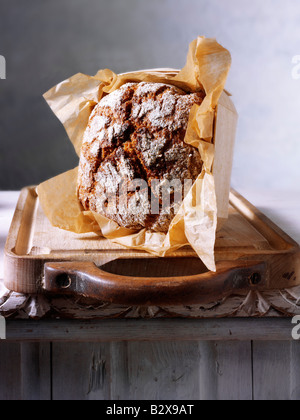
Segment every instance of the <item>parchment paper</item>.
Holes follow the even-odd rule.
[[[110,70],[101,70],[93,77],[82,74],[77,74],[56,86],[44,95],[48,104],[64,126],[79,157],[83,136],[88,123],[89,117],[94,107],[105,95],[114,91],[127,82],[161,82],[175,85],[188,92],[193,92],[205,89],[206,97],[200,106],[194,105],[191,111],[185,142],[198,148],[204,163],[202,172],[187,195],[171,224],[167,234],[150,232],[145,229],[138,232],[119,227],[116,223],[98,214],[84,211],[77,197],[77,184],[78,168],[60,175],[39,185],[37,189],[41,205],[46,215],[54,226],[77,233],[96,232],[113,241],[133,249],[141,249],[161,257],[165,256],[189,243],[210,271],[216,271],[214,251],[217,223],[217,209],[214,179],[212,169],[214,158],[213,131],[216,105],[224,88],[231,63],[230,53],[213,39],[199,37],[190,44],[186,65],[175,77],[162,74],[157,71],[141,71],[122,75],[118,75]]]

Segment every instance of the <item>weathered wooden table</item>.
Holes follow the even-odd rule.
[[[278,295],[246,296],[235,297],[235,301],[225,302],[225,306],[235,304],[237,309],[232,317],[212,318],[214,312],[220,314],[215,308],[209,308],[211,315],[202,319],[144,319],[152,315],[139,313],[140,319],[117,319],[93,320],[86,314],[90,310],[94,311],[102,308],[82,308],[83,318],[75,320],[35,319],[48,303],[28,296],[11,295],[9,301],[10,309],[14,298],[18,309],[11,312],[15,319],[6,318],[7,340],[0,341],[0,399],[67,400],[98,399],[129,400],[194,400],[215,399],[254,400],[263,399],[300,399],[300,351],[299,342],[292,339],[292,315],[300,314],[300,291],[296,289],[281,291]],[[300,243],[300,194],[282,192],[252,193],[248,191],[242,193],[292,237]],[[1,192],[0,197],[0,246],[2,251],[18,196],[18,192]],[[3,256],[1,251],[0,270],[0,279],[3,274]],[[0,301],[0,310],[5,311],[6,299]],[[62,310],[64,301],[56,302]]]

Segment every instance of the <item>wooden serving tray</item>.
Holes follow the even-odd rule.
[[[239,291],[281,289],[300,285],[300,249],[298,244],[234,190],[230,192],[229,219],[218,233],[215,250],[217,266],[217,273],[209,272],[190,247],[185,247],[165,258],[156,258],[144,252],[127,249],[95,234],[75,234],[53,227],[42,212],[34,186],[22,190],[7,240],[5,251],[5,284],[8,289],[18,292],[31,294],[48,292],[58,294],[81,295],[112,303],[134,305],[184,305],[211,302]]]

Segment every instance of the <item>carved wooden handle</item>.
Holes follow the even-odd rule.
[[[127,305],[178,305],[195,304],[214,301],[233,293],[234,291],[255,289],[267,283],[267,274],[266,264],[262,262],[250,262],[238,261],[234,263],[223,262],[217,263],[217,273],[209,272],[196,275],[179,277],[145,278],[116,275],[103,271],[92,262],[73,262],[45,263],[45,269],[44,290],[59,294],[78,295],[98,299],[105,302]]]

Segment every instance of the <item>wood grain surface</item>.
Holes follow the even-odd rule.
[[[290,318],[285,318],[283,313],[297,314],[299,294],[296,290],[283,291],[279,293],[263,292],[260,302],[250,298],[234,296],[225,301],[221,312],[247,316],[251,313],[265,314],[268,318],[252,319],[233,318],[192,320],[188,319],[130,320],[85,321],[81,320],[7,320],[7,341],[0,341],[0,400],[31,399],[51,400],[60,399],[97,400],[105,398],[122,399],[144,398],[147,392],[161,401],[169,395],[171,399],[206,400],[248,400],[300,400],[299,368],[300,348],[299,342],[292,341],[291,333],[292,327]],[[11,298],[14,302],[3,302],[7,309],[20,307],[20,314],[26,315],[25,304],[30,317],[40,316],[47,308],[48,303],[35,296],[13,294]],[[82,305],[82,300],[56,299],[52,303],[62,314],[65,310],[68,317],[80,310],[85,317],[90,317],[90,310]],[[278,223],[283,220],[288,230],[299,235],[296,207],[285,201],[290,210],[295,209],[295,216],[290,218],[277,215]],[[179,311],[182,316],[199,315],[199,304],[193,307],[167,308],[174,313]],[[120,266],[114,262],[109,263],[107,270],[130,274],[134,267],[126,262]],[[268,249],[268,241],[254,229],[252,238],[256,238],[260,249]],[[205,310],[205,304],[200,316],[220,316],[220,305]],[[107,308],[95,307],[91,310],[98,315],[108,313]],[[265,193],[261,202],[271,202]],[[278,201],[273,200],[275,217]],[[149,313],[157,313],[158,309],[149,308]],[[246,228],[242,237],[247,242]],[[185,274],[190,274],[190,268],[185,267]],[[135,313],[145,316],[141,309]],[[110,310],[122,311],[121,307]],[[276,308],[283,312],[274,313]],[[62,387],[65,382],[69,387]]]
[[[22,343],[0,342],[0,400],[131,400],[169,400],[173,401],[188,400],[299,400],[300,396],[299,368],[300,352],[299,342],[243,341],[244,342],[200,341],[188,342],[129,342],[95,343],[82,342],[76,343]]]
[[[217,235],[215,250],[217,269],[216,273],[208,272],[191,248],[186,247],[163,259],[155,258],[144,252],[139,252],[126,249],[94,234],[78,235],[52,227],[40,208],[34,188],[27,188],[22,191],[8,238],[5,251],[5,284],[8,289],[23,293],[35,293],[45,289],[59,294],[71,293],[94,297],[112,303],[125,303],[139,305],[182,304],[210,302],[228,295],[229,291],[283,289],[300,285],[300,253],[298,244],[239,194],[233,190],[230,195],[229,218]],[[179,260],[174,274],[174,258]],[[119,272],[122,267],[126,272]]]

